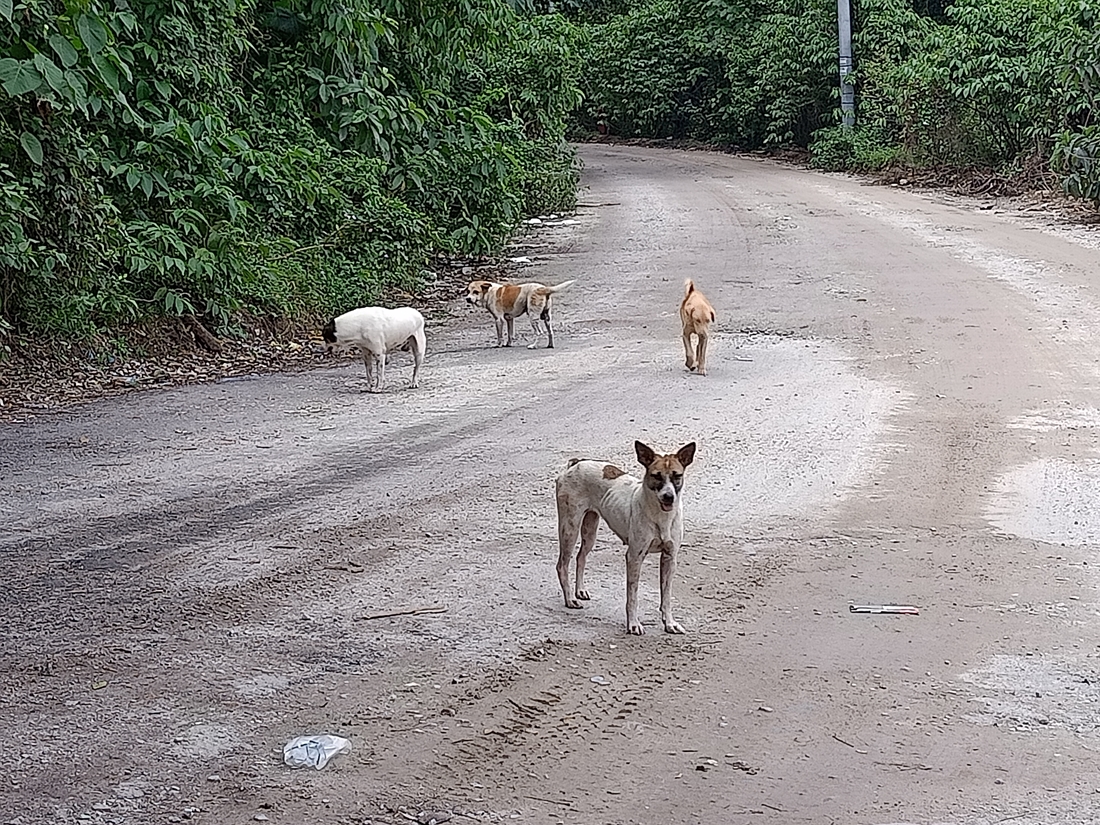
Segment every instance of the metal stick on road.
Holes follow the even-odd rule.
[[[896,614],[919,615],[919,608],[915,606],[890,604],[870,605],[850,604],[849,607],[851,613],[884,614]]]

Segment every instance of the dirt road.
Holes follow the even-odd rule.
[[[407,360],[389,371],[386,394],[364,395],[362,364],[130,396],[0,430],[0,823],[395,823],[437,820],[544,823],[1001,823],[1091,823],[1100,819],[1100,658],[1098,654],[1100,307],[1095,233],[1032,213],[994,209],[736,157],[587,146],[584,203],[576,219],[532,229],[529,276],[578,283],[558,300],[558,350],[494,349],[490,318],[456,301],[453,322],[432,329],[421,389],[409,392]],[[641,592],[646,636],[625,635],[622,551],[605,527],[588,570],[594,599],[583,612],[565,610],[556,581],[552,479],[570,456],[603,457],[630,468],[635,437],[664,450],[699,442],[686,484],[686,540],[674,593],[686,637],[662,634],[656,611],[657,561],[647,563]],[[684,372],[675,313],[685,276],[694,277],[720,313],[706,379]],[[321,771],[285,769],[281,746],[292,736],[326,732],[349,737],[354,748]],[[920,615],[852,615],[851,602],[918,604]]]

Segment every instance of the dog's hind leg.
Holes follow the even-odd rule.
[[[538,322],[540,320],[544,323],[548,337],[548,343],[547,348],[554,348],[554,343],[553,332],[551,324],[552,319],[550,303],[548,299],[545,305],[537,316],[533,312],[531,318],[531,322],[535,332],[536,340],[531,343],[527,348],[534,349],[538,347],[538,339],[541,333]]]
[[[369,350],[364,349],[361,350],[365,367],[367,379],[367,391],[369,392],[373,391],[374,382],[373,355]]]
[[[570,589],[569,578],[569,570],[581,524],[575,509],[559,492],[557,500],[559,544],[559,558],[556,567],[566,607],[579,610],[582,606]]]
[[[594,546],[599,522],[599,515],[595,510],[590,510],[585,513],[581,525],[581,539],[580,548],[576,561],[576,572],[575,595],[578,600],[590,600],[590,595],[584,587],[584,576],[587,556]]]
[[[384,345],[382,349],[377,355],[377,392],[381,392],[384,385],[384,381],[386,361],[386,353]]]
[[[696,366],[696,360],[691,343],[691,327],[685,324],[683,331],[683,342],[685,353],[685,365],[690,370],[694,370]]]
[[[412,381],[411,386],[416,389],[419,385],[419,377],[425,354],[426,342],[425,336],[423,330],[418,330],[409,340],[411,347],[414,361]]]
[[[674,634],[685,634],[684,628],[673,619],[671,601],[671,592],[672,580],[675,573],[676,561],[674,554],[670,552],[662,552],[660,567],[660,612],[665,631]]]
[[[706,358],[709,341],[709,333],[705,332],[697,333],[697,343],[696,370],[699,375],[706,376]]]

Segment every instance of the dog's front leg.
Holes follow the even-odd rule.
[[[513,345],[515,336],[514,331],[514,319],[510,316],[506,317],[507,331],[507,342],[506,346],[510,347]]]
[[[628,632],[634,635],[644,635],[644,629],[637,612],[637,593],[642,565],[646,552],[646,548],[637,548],[633,545],[629,545],[627,550],[626,557],[626,583],[627,587],[626,602],[627,626]]]
[[[502,318],[494,317],[497,339],[497,347],[503,347],[503,335],[504,319]]]
[[[676,566],[675,551],[662,551],[660,570],[660,612],[666,633],[681,634],[685,633],[684,628],[673,619],[671,601],[671,592],[672,580],[675,573]]]

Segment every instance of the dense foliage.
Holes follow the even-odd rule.
[[[569,207],[576,191],[573,156],[563,139],[566,115],[578,104],[576,29],[559,16],[525,16],[503,0],[22,0],[0,1],[0,328],[78,335],[155,314],[194,313],[225,329],[240,311],[297,315],[330,312],[378,299],[388,287],[415,285],[433,251],[474,254],[493,251],[526,213]]]
[[[838,125],[836,0],[637,0],[609,5],[609,0],[574,0],[577,19],[588,19],[589,45],[584,52],[582,127],[592,128],[602,118],[618,135],[685,138],[755,148],[794,144],[810,147],[815,164],[829,168],[876,168],[897,162],[918,166],[961,166],[990,168],[1005,172],[1037,170],[1060,172],[1067,192],[1100,201],[1100,125],[1095,122],[1100,100],[1100,0],[853,0],[858,127],[847,131]]]
[[[583,129],[606,124],[615,135],[691,139],[748,148],[804,145],[821,167],[965,166],[1060,175],[1067,192],[1100,203],[1100,0],[854,0],[857,128],[841,129],[838,120],[835,0],[246,0],[0,0],[0,329],[78,335],[162,313],[193,313],[224,329],[241,313],[310,316],[369,302],[417,284],[432,253],[478,254],[496,250],[523,215],[570,206],[577,185],[573,154],[563,139],[567,118]]]

